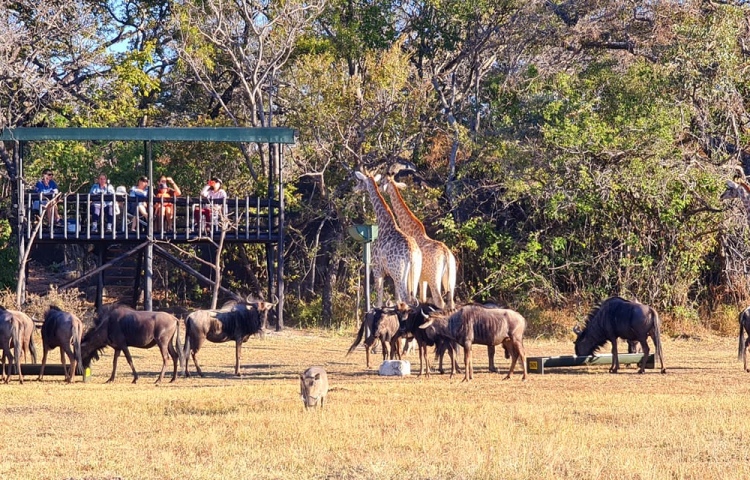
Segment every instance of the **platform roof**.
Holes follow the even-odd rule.
[[[3,129],[0,133],[0,140],[5,141],[187,141],[268,143],[295,144],[295,130],[281,127],[259,128],[231,127],[159,127],[132,128],[126,127],[98,128],[50,128],[22,127],[21,128]]]

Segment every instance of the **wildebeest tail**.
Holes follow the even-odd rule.
[[[658,356],[662,369],[662,373],[666,373],[666,370],[664,366],[662,344],[661,340],[660,323],[660,319],[658,313],[652,308],[651,308],[654,324],[654,341],[656,349],[656,355]],[[656,357],[654,360],[656,361]]]
[[[20,332],[18,328],[11,328],[11,337],[13,344],[14,349],[13,353],[15,357],[13,360],[15,363],[17,372],[16,373],[20,375],[21,372],[20,367],[20,363],[21,355],[23,351],[21,340]],[[10,376],[10,373],[7,375]]]
[[[745,350],[744,346],[745,342],[744,333],[745,333],[744,326],[747,319],[750,314],[749,309],[746,309],[740,313],[739,318],[739,335],[738,356],[738,360],[745,360]]]
[[[83,333],[81,330],[82,328],[82,324],[76,322],[72,322],[72,339],[74,355],[76,359],[77,363],[77,368],[75,373],[82,375],[84,374],[84,370],[83,366],[81,348],[81,340]]]
[[[177,352],[180,371],[183,369],[186,357],[182,347],[180,344],[180,328],[181,320],[177,318],[177,326],[175,336],[175,348]],[[188,342],[187,334],[186,337],[186,346]]]
[[[347,356],[353,352],[354,350],[359,344],[362,339],[364,333],[365,327],[365,322],[364,319],[361,323],[361,325],[354,342],[349,349],[346,354],[346,356]]]

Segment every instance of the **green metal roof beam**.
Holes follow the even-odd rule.
[[[102,128],[46,128],[24,127],[23,128],[3,129],[0,135],[0,140],[5,141],[189,141],[265,143],[295,144],[295,133],[293,129],[276,127],[266,128],[218,127],[173,128],[169,127],[128,128],[124,127]]]

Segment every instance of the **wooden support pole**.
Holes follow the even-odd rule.
[[[184,270],[195,277],[200,281],[213,286],[216,282],[206,277],[179,259],[175,257],[159,245],[155,244],[153,247],[156,254]],[[244,301],[245,298],[221,286],[219,286],[220,291],[238,301]]]

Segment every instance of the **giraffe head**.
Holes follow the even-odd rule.
[[[355,192],[368,192],[368,183],[371,179],[375,181],[376,186],[380,180],[381,176],[380,174],[372,175],[368,173],[364,173],[360,171],[355,171],[355,176],[356,184],[354,188]]]

